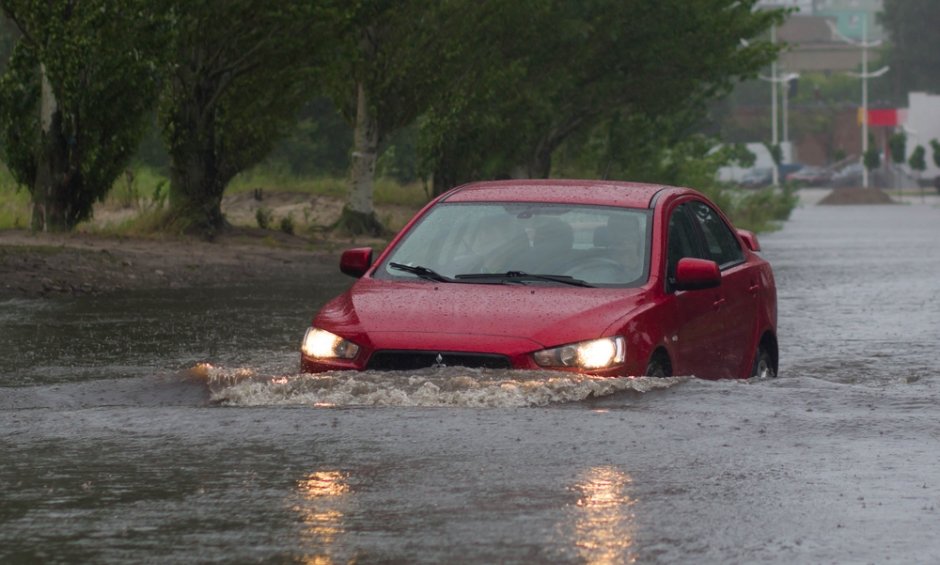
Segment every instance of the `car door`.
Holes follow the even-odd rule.
[[[667,338],[673,345],[673,375],[692,375],[704,378],[717,378],[724,371],[720,370],[723,342],[720,328],[721,322],[721,288],[698,290],[676,290],[666,287],[673,297],[676,311],[676,326]],[[669,216],[667,242],[667,286],[674,280],[676,267],[680,259],[687,257],[698,258],[708,258],[701,244],[702,235],[690,208],[690,203],[686,202],[675,207]]]
[[[758,312],[758,295],[752,290],[758,287],[759,274],[754,266],[748,263],[737,236],[717,211],[705,202],[695,200],[688,204],[700,230],[702,246],[707,258],[718,263],[722,276],[721,285],[717,288],[718,298],[715,307],[716,316],[714,330],[717,336],[709,342],[715,347],[714,369],[715,377],[728,378],[746,376],[754,350]]]

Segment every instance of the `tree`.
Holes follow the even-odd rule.
[[[472,72],[459,74],[436,100],[423,127],[423,145],[431,155],[426,166],[439,168],[459,167],[465,159],[491,171],[494,163],[516,176],[546,177],[551,173],[552,156],[565,142],[619,115],[619,124],[640,124],[638,117],[684,116],[686,129],[703,112],[705,102],[728,91],[736,79],[753,75],[776,56],[777,48],[766,41],[753,40],[782,18],[780,11],[754,11],[755,1],[713,0],[691,3],[679,0],[599,0],[588,3],[528,0],[488,1],[479,16],[489,22],[486,33],[467,40],[469,47],[461,50]],[[464,174],[435,173],[435,192],[448,188],[436,186],[439,178],[449,181]],[[740,39],[751,40],[746,47]]]
[[[940,19],[940,3],[935,0],[885,0],[881,20],[891,38],[891,43],[888,53],[888,62],[895,77],[897,94],[905,94],[910,91],[917,90],[940,93],[940,34],[937,30],[937,23]]]
[[[918,181],[921,175],[925,169],[926,170],[925,150],[923,146],[917,145],[912,153],[908,162],[910,167],[917,172]]]
[[[906,156],[906,135],[902,132],[896,132],[889,137],[888,143],[892,162],[903,164]]]
[[[871,147],[863,154],[863,166],[871,172],[880,167],[881,162],[879,150],[875,147]]]
[[[940,167],[940,142],[936,139],[931,139],[929,143],[932,149],[932,157],[934,162],[937,167]],[[934,178],[934,186],[940,193],[940,174]]]
[[[336,63],[331,69],[331,89],[336,103],[354,126],[348,199],[336,227],[351,233],[382,234],[384,229],[374,212],[373,201],[375,169],[381,146],[390,134],[412,123],[427,108],[428,100],[447,78],[441,63],[451,46],[449,30],[466,24],[460,14],[474,8],[476,3],[445,0],[358,0],[347,5],[340,43],[343,55],[335,59]]]
[[[34,230],[54,231],[69,230],[91,215],[94,202],[103,198],[133,154],[143,130],[148,111],[153,106],[168,20],[146,0],[89,0],[81,2],[66,0],[1,0],[0,5],[20,35],[0,84],[0,142],[5,160],[16,181],[29,190],[33,206],[32,226]]]
[[[6,68],[7,62],[11,54],[17,38],[12,24],[5,18],[0,18],[0,75],[5,72]]]
[[[174,228],[195,231],[210,236],[227,225],[220,208],[224,190],[234,176],[264,158],[293,121],[304,102],[314,97],[318,67],[326,53],[323,43],[332,16],[327,7],[316,2],[267,2],[263,0],[178,0],[174,3],[177,22],[172,65],[160,107],[160,123],[171,162],[170,210],[167,220]]]

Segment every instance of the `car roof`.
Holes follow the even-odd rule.
[[[519,179],[515,180],[487,181],[470,183],[455,188],[443,196],[440,201],[452,203],[487,202],[529,202],[571,204],[603,205],[635,208],[651,208],[655,198],[665,191],[672,193],[696,193],[690,189],[675,187],[666,185],[603,180],[537,179]]]

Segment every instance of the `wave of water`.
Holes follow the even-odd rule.
[[[342,372],[277,376],[258,375],[252,369],[242,368],[233,369],[205,366],[197,369],[204,374],[209,387],[211,402],[229,406],[303,405],[325,407],[368,406],[448,407],[536,407],[603,397],[626,391],[642,393],[671,387],[688,379],[684,378],[622,378],[596,377],[552,371],[507,371],[450,367],[409,372]]]

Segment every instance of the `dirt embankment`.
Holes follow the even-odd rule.
[[[305,239],[275,232],[244,230],[218,238],[213,242],[185,239],[138,239],[103,237],[87,234],[34,234],[22,231],[0,232],[0,299],[20,297],[46,297],[76,294],[98,294],[127,289],[178,288],[197,286],[226,286],[254,280],[264,280],[285,277],[313,277],[336,271],[341,242],[315,246]],[[382,248],[382,241],[366,241],[358,244]]]
[[[338,218],[342,207],[342,199],[289,192],[264,191],[261,200],[250,193],[234,195],[223,200],[223,211],[234,228],[208,242],[193,238],[154,237],[136,238],[103,236],[92,233],[48,234],[20,230],[0,231],[0,300],[18,297],[47,297],[77,294],[98,294],[127,289],[178,288],[197,286],[227,286],[253,280],[270,280],[286,277],[314,277],[337,272],[339,252],[348,247],[370,246],[379,251],[388,243],[383,239],[355,239],[330,236],[324,229]],[[137,213],[134,209],[101,207],[95,210],[94,227],[101,228],[122,222]],[[384,206],[377,210],[378,217],[392,229],[399,229],[417,209],[404,206]],[[313,236],[290,235],[279,228],[282,218],[291,218],[297,234],[318,234]],[[270,215],[270,229],[258,229],[256,216],[260,208]]]

